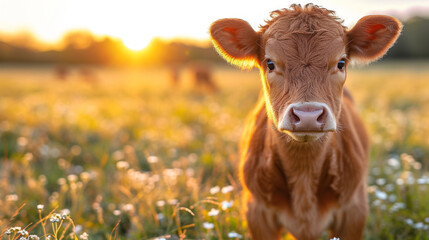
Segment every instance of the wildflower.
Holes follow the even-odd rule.
[[[86,172],[82,172],[80,175],[81,180],[85,183],[87,183],[92,177],[92,175],[90,173]]]
[[[340,240],[340,238],[334,237],[334,238],[329,239],[331,240]]]
[[[63,220],[66,219],[69,215],[70,217],[70,210],[68,209],[63,209],[62,211],[61,209],[60,215],[61,213],[61,217]]]
[[[215,194],[219,192],[220,188],[219,186],[214,186],[216,187],[213,187],[209,190],[210,194],[214,195]]]
[[[156,204],[158,207],[162,207],[165,206],[165,201],[164,200],[160,200],[156,202]]]
[[[385,185],[386,184],[386,180],[383,178],[379,178],[376,180],[376,184],[382,186],[380,185]]]
[[[17,138],[17,143],[19,147],[25,147],[28,143],[28,139],[24,137],[21,137]]]
[[[40,238],[36,235],[29,235],[28,238],[28,240],[39,240]]]
[[[20,237],[19,240],[29,240],[25,237]]]
[[[23,230],[18,231],[18,234],[24,237],[27,237],[29,235],[28,231],[24,230],[26,229],[21,229]]]
[[[223,194],[226,194],[234,190],[234,187],[231,185],[227,185],[229,186],[224,186],[221,191],[222,191]]]
[[[40,204],[39,205],[38,203],[37,208],[39,211],[43,211],[44,207],[44,205]]]
[[[83,233],[78,237],[82,240],[88,240],[89,235],[85,232]]]
[[[77,233],[81,232],[83,228],[82,225],[76,225],[74,232]]]
[[[387,198],[387,194],[385,192],[377,190],[375,193],[375,196],[380,199],[382,200],[386,200]]]
[[[221,204],[221,208],[224,210],[231,208],[233,204],[233,201],[223,201]]]
[[[233,231],[228,233],[228,238],[242,238],[242,235],[239,234]]]
[[[164,220],[165,218],[164,214],[163,213],[159,213],[158,212],[157,217],[159,220],[160,221]]]
[[[215,216],[217,216],[219,213],[221,211],[213,208],[209,211],[208,215],[212,217]]]
[[[159,160],[159,158],[155,156],[149,156],[147,159],[148,163],[152,163],[153,164],[158,162]]]
[[[394,158],[391,158],[387,160],[388,165],[394,168],[394,169],[398,169],[400,167],[400,163],[398,159]]]
[[[392,212],[398,211],[399,209],[403,209],[405,208],[405,204],[401,202],[396,202],[398,203],[394,203],[390,209],[389,211]]]
[[[385,187],[386,191],[390,192],[394,191],[395,187],[393,184],[387,184]]]
[[[213,223],[205,222],[204,221],[203,226],[205,229],[213,229],[214,228],[214,224]]]
[[[408,219],[405,220],[405,224],[406,223],[409,225],[413,225],[414,224],[413,220],[408,218]]]
[[[18,201],[18,195],[14,194],[10,194],[5,196],[7,197],[5,198],[7,202],[14,202]]]
[[[116,161],[118,161],[124,159],[125,156],[123,151],[119,150],[115,151],[112,155],[113,159]]]
[[[118,161],[116,164],[117,169],[120,170],[127,170],[130,166],[130,164],[128,162],[124,161]]]
[[[117,216],[121,215],[121,211],[119,210],[114,210],[113,213],[113,215]]]
[[[31,153],[27,153],[23,156],[23,160],[26,162],[30,162],[33,158],[33,154]]]
[[[429,223],[429,217],[427,217],[426,219],[425,217],[425,222]]]
[[[61,186],[66,184],[66,179],[64,178],[59,178],[57,181],[58,185],[60,185]]]
[[[397,196],[393,194],[391,194],[388,199],[389,199],[390,202],[395,202],[397,200]]]
[[[77,175],[73,174],[71,174],[67,176],[68,181],[72,183],[77,181],[78,179]]]
[[[167,200],[167,203],[170,205],[175,205],[179,202],[178,201],[177,199],[171,199]]]
[[[60,222],[61,219],[62,221],[62,216],[60,215],[61,214],[56,213],[52,214],[50,218],[50,222],[54,223],[55,222]]]
[[[425,176],[422,177],[418,179],[417,178],[417,183],[420,184],[429,184],[429,177]]]
[[[76,156],[80,155],[80,154],[82,150],[80,146],[76,145],[75,145],[71,147],[70,151],[72,155]]]
[[[419,222],[415,224],[414,227],[416,229],[423,229],[424,225],[424,223],[420,222]]]
[[[126,204],[122,206],[122,210],[128,213],[133,213],[135,210],[134,205],[130,204]]]

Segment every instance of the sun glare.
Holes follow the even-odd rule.
[[[134,51],[139,51],[145,49],[149,44],[151,40],[149,37],[145,38],[135,36],[133,37],[126,37],[122,38],[122,40],[126,47]]]

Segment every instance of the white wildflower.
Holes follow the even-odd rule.
[[[223,210],[225,210],[231,208],[233,204],[233,201],[222,201],[221,206]]]
[[[82,240],[88,240],[89,235],[85,232],[83,233],[78,237]]]
[[[215,194],[219,192],[220,191],[220,187],[218,186],[214,186],[216,187],[213,187],[209,190],[210,194],[214,195]]]
[[[241,235],[236,232],[233,231],[228,233],[228,238],[240,238],[238,239],[242,238],[242,235]]]
[[[423,229],[424,227],[424,223],[422,222],[417,222],[419,223],[415,223],[414,228],[417,229]]]
[[[205,222],[204,221],[203,226],[205,229],[213,229],[214,228],[214,224],[213,223]]]
[[[388,194],[382,191],[377,190],[375,193],[375,196],[380,199],[382,200],[386,200],[388,195],[386,195]]]
[[[29,235],[28,230],[27,232],[24,228],[23,230],[18,231],[18,234],[22,236],[27,237]]]
[[[400,167],[400,163],[398,159],[394,158],[391,158],[387,160],[388,165],[394,168],[394,169],[398,169]]]
[[[177,199],[171,199],[167,200],[167,203],[170,205],[175,205],[179,202],[178,201]]]
[[[413,225],[414,224],[413,220],[408,218],[408,219],[405,220],[405,224],[406,223],[409,225]]]
[[[44,207],[44,205],[40,204],[39,205],[38,203],[37,208],[39,211],[43,211]]]
[[[234,187],[231,185],[227,185],[229,186],[224,186],[221,191],[222,191],[223,194],[226,194],[234,190]]]
[[[386,183],[386,179],[382,178],[378,178],[376,181],[376,184],[380,186],[387,184]]]
[[[159,160],[159,158],[155,156],[149,156],[147,159],[148,163],[152,163],[153,164],[158,162]]]
[[[164,200],[160,200],[156,202],[156,204],[158,207],[162,207],[165,206],[165,201]]]
[[[219,210],[212,208],[208,213],[209,216],[214,217],[212,216],[217,216],[219,214],[220,210]]]
[[[117,169],[120,170],[127,170],[130,166],[130,164],[128,162],[124,161],[118,161],[116,164]]]

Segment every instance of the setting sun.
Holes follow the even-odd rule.
[[[145,49],[149,44],[151,40],[151,38],[146,36],[132,36],[128,37],[123,37],[121,38],[125,46],[131,50],[135,51],[139,51]]]

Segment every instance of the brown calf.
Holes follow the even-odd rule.
[[[376,15],[363,17],[350,31],[346,29],[332,11],[309,4],[304,7],[293,5],[288,9],[274,11],[269,21],[256,33],[246,21],[238,19],[221,19],[212,24],[210,31],[216,49],[227,61],[242,67],[251,67],[255,65],[260,69],[263,89],[263,95],[248,119],[241,143],[241,178],[244,188],[247,211],[246,215],[252,239],[280,239],[282,229],[286,229],[298,239],[317,239],[328,227],[332,235],[343,239],[361,239],[367,217],[368,207],[366,189],[366,176],[369,146],[366,132],[354,106],[350,94],[343,88],[349,61],[369,62],[380,58],[395,41],[401,31],[401,24],[393,17]]]

